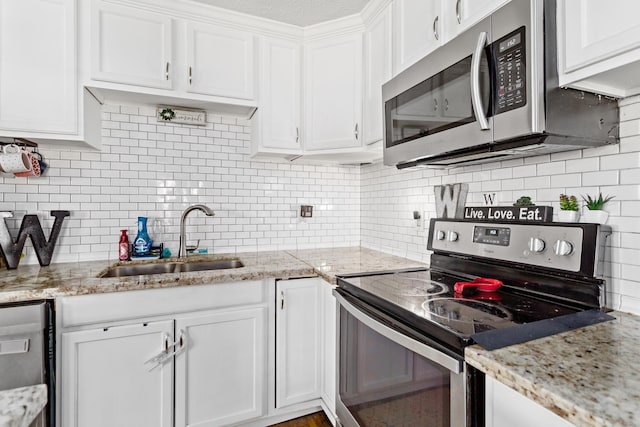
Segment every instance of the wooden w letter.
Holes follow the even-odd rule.
[[[11,212],[0,212],[0,252],[6,262],[8,269],[16,269],[20,261],[20,257],[27,238],[30,237],[39,262],[41,266],[46,266],[50,264],[54,248],[61,229],[64,218],[71,215],[69,211],[51,211],[50,213],[55,219],[48,242],[46,239],[39,220],[36,215],[25,215],[22,221],[17,240],[13,240],[6,225],[5,218],[13,216]]]

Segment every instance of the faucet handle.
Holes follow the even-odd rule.
[[[186,249],[187,253],[192,253],[196,251],[199,247],[200,239],[198,239],[196,244],[195,246],[191,245],[186,245]]]

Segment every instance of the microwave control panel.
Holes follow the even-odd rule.
[[[525,26],[521,28],[498,40],[493,43],[493,54],[495,59],[496,75],[496,80],[494,114],[499,114],[526,105],[526,49]]]

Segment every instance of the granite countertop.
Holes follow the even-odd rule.
[[[99,274],[112,265],[113,261],[99,261],[75,263],[63,263],[42,267],[35,265],[23,265],[14,270],[0,269],[0,303],[5,303],[44,299],[66,296],[181,286],[220,283],[268,278],[292,278],[319,275],[329,282],[335,284],[337,275],[363,272],[422,267],[426,264],[360,247],[344,247],[338,248],[241,253],[235,254],[207,255],[192,255],[189,260],[203,260],[239,258],[245,267],[230,269],[183,273],[173,273],[113,278],[98,278]]]
[[[47,402],[47,387],[43,384],[25,387],[8,390],[0,391],[0,427],[27,427],[43,409]]]
[[[640,366],[635,363],[640,347],[640,317],[620,312],[612,312],[615,320],[492,351],[488,351],[477,345],[465,349],[466,362],[578,426],[640,426]]]

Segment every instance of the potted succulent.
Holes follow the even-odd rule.
[[[562,193],[559,198],[560,202],[560,211],[558,217],[560,222],[577,222],[580,215],[577,198],[574,195],[568,196]]]
[[[584,202],[587,209],[583,212],[582,222],[605,224],[608,218],[609,213],[603,210],[604,205],[615,197],[613,196],[607,196],[603,197],[601,192],[597,197],[591,197],[590,195],[582,196]]]

